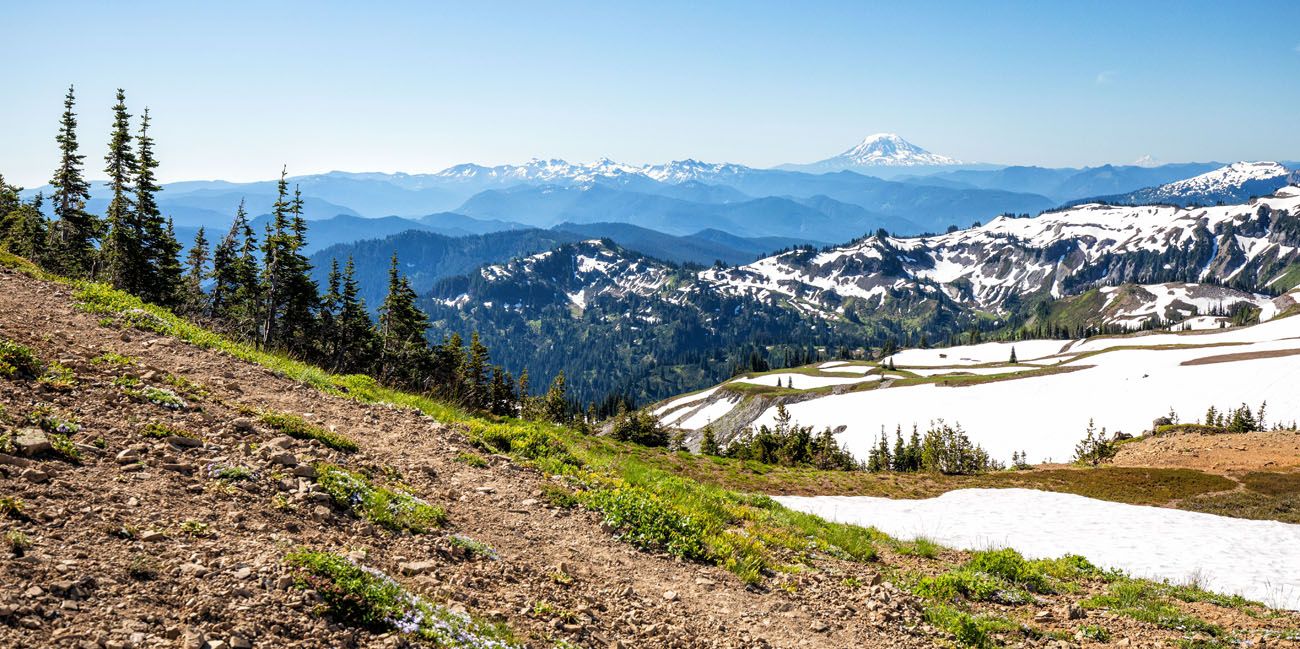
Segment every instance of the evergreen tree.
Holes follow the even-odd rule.
[[[543,400],[543,413],[548,420],[558,423],[565,423],[568,419],[569,406],[567,401],[565,372],[560,371],[554,378]]]
[[[721,454],[714,430],[710,425],[706,425],[703,430],[700,445],[700,455],[715,456]]]
[[[0,248],[39,264],[45,263],[49,224],[41,210],[42,196],[38,194],[31,203],[24,203],[6,214],[0,214]]]
[[[258,314],[260,321],[258,329],[259,345],[265,349],[279,344],[281,337],[280,328],[284,315],[289,269],[292,264],[288,261],[293,245],[293,235],[290,229],[289,221],[291,208],[288,197],[287,169],[283,169],[277,188],[277,198],[272,208],[272,219],[267,225],[265,237],[261,245],[263,264],[260,287],[261,301]]]
[[[21,187],[10,185],[6,183],[2,174],[0,174],[0,219],[18,209],[22,203],[20,197]],[[0,230],[0,236],[3,236],[4,231]]]
[[[1011,349],[1010,354],[1009,363],[1014,364],[1018,363],[1014,345]]]
[[[379,373],[381,380],[410,387],[418,386],[425,373],[421,371],[428,354],[428,346],[425,336],[428,325],[428,318],[416,305],[416,295],[406,278],[398,273],[398,259],[395,252],[391,260],[389,275],[388,293],[379,310],[379,338],[381,347]]]
[[[306,224],[302,214],[304,205],[299,187],[295,187],[294,197],[289,206],[290,226],[287,255],[284,259],[285,282],[285,311],[282,329],[283,346],[290,351],[304,357],[309,357],[317,345],[317,314],[320,308],[319,288],[311,276],[311,264],[302,252],[306,244]]]
[[[468,406],[475,409],[484,410],[489,409],[488,388],[488,371],[489,357],[487,348],[483,345],[477,332],[472,332],[468,354],[461,378],[465,400]]]
[[[70,86],[65,99],[59,132],[56,138],[60,151],[60,161],[50,182],[53,189],[51,199],[56,222],[50,227],[49,257],[47,263],[50,270],[66,276],[80,278],[90,276],[95,248],[95,242],[99,235],[100,227],[98,218],[86,211],[86,203],[89,199],[89,183],[83,178],[82,165],[85,156],[78,153],[74,89]]]
[[[179,258],[181,247],[176,238],[172,221],[163,217],[156,199],[157,192],[162,191],[155,174],[158,164],[153,152],[153,138],[149,135],[150,117],[147,107],[142,116],[141,126],[137,139],[137,173],[135,181],[136,209],[139,225],[143,232],[147,273],[141,295],[144,299],[164,306],[173,307],[182,305],[186,299],[182,266]]]
[[[208,297],[206,314],[216,320],[225,320],[232,319],[232,308],[240,285],[238,256],[243,231],[247,224],[243,201],[241,200],[235,219],[227,233],[213,250],[211,278],[213,282],[211,291]]]
[[[353,260],[349,257],[343,272],[336,322],[336,329],[339,343],[335,348],[334,368],[338,371],[348,373],[361,373],[371,371],[375,364],[375,356],[378,345],[376,332],[367,312],[364,301],[358,297],[359,289],[354,276],[355,268]]]
[[[200,227],[187,257],[185,280],[185,305],[188,312],[196,314],[201,314],[207,312],[206,297],[201,284],[210,277],[208,269],[209,255],[209,249],[204,227]]]
[[[148,274],[145,234],[133,202],[128,196],[137,170],[136,154],[132,151],[129,119],[123,90],[118,88],[116,96],[117,102],[113,107],[114,118],[108,153],[105,157],[108,186],[112,194],[105,216],[106,235],[101,252],[103,278],[116,288],[147,299],[146,288]]]

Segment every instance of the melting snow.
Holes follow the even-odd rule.
[[[775,497],[782,505],[831,520],[877,528],[890,535],[906,539],[924,537],[947,546],[968,549],[1011,547],[1031,558],[1050,558],[1070,554],[1082,555],[1100,567],[1121,569],[1132,575],[1179,583],[1198,578],[1210,590],[1243,596],[1278,608],[1300,609],[1300,526],[1271,521],[1244,520],[1179,510],[1114,503],[1073,495],[1023,489],[970,489],[950,492],[936,498],[923,500],[895,500],[871,497]]]

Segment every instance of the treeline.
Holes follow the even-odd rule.
[[[909,438],[904,439],[901,426],[896,428],[892,447],[886,433],[882,430],[877,443],[869,452],[866,467],[868,471],[921,472],[931,472],[955,475],[970,475],[1005,468],[1003,464],[990,458],[989,454],[980,446],[971,441],[959,424],[951,426],[941,420],[932,423],[923,435],[915,425]]]
[[[565,376],[557,374],[544,398],[532,398],[526,368],[518,378],[491,362],[488,349],[474,333],[467,344],[454,332],[432,346],[427,339],[429,321],[407,279],[399,273],[396,253],[390,261],[387,294],[373,322],[359,293],[351,259],[341,271],[334,262],[324,292],[311,277],[312,266],[303,253],[307,230],[301,193],[296,187],[290,195],[286,172],[282,171],[269,221],[259,240],[241,203],[228,230],[212,248],[202,227],[183,264],[171,221],[162,215],[155,197],[159,191],[147,108],[134,135],[123,91],[118,89],[105,167],[111,197],[103,218],[86,210],[91,194],[78,144],[74,91],[68,89],[56,141],[61,155],[50,184],[53,219],[44,217],[44,195],[22,202],[19,188],[0,180],[0,248],[32,260],[47,271],[73,278],[100,281],[198,321],[229,336],[262,349],[279,351],[338,373],[370,375],[387,385],[430,394],[465,407],[500,415],[542,416],[560,421],[573,411],[565,397]]]

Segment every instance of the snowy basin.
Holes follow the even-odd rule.
[[[782,496],[773,498],[784,506],[834,521],[873,527],[902,540],[923,537],[949,547],[973,550],[1010,547],[1030,558],[1050,558],[1070,554],[1082,555],[1100,567],[1120,569],[1131,575],[1178,583],[1194,580],[1210,591],[1241,595],[1277,608],[1300,610],[1300,525],[1230,518],[1194,512],[1108,502],[1075,495],[1024,489],[968,489],[953,491],[928,500],[901,500],[873,497],[820,496],[816,497]]]

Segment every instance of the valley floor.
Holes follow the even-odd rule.
[[[1289,642],[1300,636],[1300,616],[1196,591],[1162,587],[1055,564],[1025,568],[1049,576],[1035,595],[1013,601],[922,595],[927,578],[945,580],[978,556],[872,535],[876,551],[857,559],[825,553],[792,525],[760,538],[777,560],[751,587],[723,568],[637,549],[614,533],[607,517],[547,497],[556,481],[526,457],[491,454],[472,444],[464,426],[434,419],[429,411],[327,394],[279,372],[163,335],[127,329],[76,308],[73,288],[0,267],[0,335],[67,369],[52,381],[0,377],[0,398],[12,433],[29,417],[79,425],[69,436],[78,459],[0,453],[0,533],[0,647],[394,647],[413,640],[388,628],[369,629],[321,615],[322,585],[307,590],[284,556],[297,548],[331,551],[392,577],[396,584],[438,605],[506,626],[519,645],[536,647],[893,647],[1001,643],[1038,646],[1090,644],[1089,637],[1138,646],[1172,646],[1180,642]],[[892,476],[830,475],[749,466],[621,445],[594,455],[609,442],[574,435],[566,439],[573,449],[643,473],[661,470],[751,492],[933,491],[950,485]],[[393,533],[332,500],[316,472],[333,463],[445,509],[447,523],[424,534]],[[1100,490],[1115,474],[1148,481],[1144,497],[1172,500],[1233,487],[1228,477],[1197,473],[1164,482],[1162,470],[1115,468],[1088,483]],[[258,413],[290,413],[315,426],[352,438],[361,447],[353,453],[289,436]],[[124,385],[166,386],[186,401],[173,410],[165,399],[131,397]],[[1072,481],[1061,470],[1024,472],[1030,481]],[[731,495],[729,508],[753,516],[752,497]],[[491,546],[495,559],[465,552],[466,538]],[[675,489],[701,489],[697,483],[664,478]],[[158,436],[150,424],[187,434]],[[741,536],[751,523],[735,517]]]

